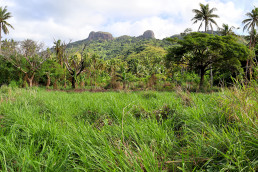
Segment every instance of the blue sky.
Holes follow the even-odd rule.
[[[67,41],[71,40],[75,41],[87,38],[91,31],[104,31],[112,33],[116,37],[124,35],[136,36],[140,35],[146,30],[153,30],[157,39],[161,39],[182,32],[187,28],[197,29],[199,25],[193,25],[191,20],[193,17],[192,9],[199,9],[199,3],[209,3],[211,8],[216,6],[217,10],[216,13],[221,17],[216,20],[220,27],[223,22],[241,29],[235,31],[242,34],[242,22],[245,17],[245,14],[250,11],[254,6],[258,6],[258,0],[169,0],[0,0],[0,6],[7,6],[13,17],[8,21],[14,26],[15,30],[10,30],[10,35],[4,35],[3,38],[12,38],[16,40],[32,39],[38,41],[43,42],[48,46],[52,46],[53,39],[61,39]]]

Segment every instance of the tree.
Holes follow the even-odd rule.
[[[82,73],[86,66],[85,60],[86,60],[87,55],[84,51],[86,47],[86,45],[85,45],[81,52],[77,52],[72,54],[66,51],[64,57],[65,57],[64,61],[67,69],[71,76],[72,89],[73,88],[75,88],[76,82],[77,77]]]
[[[234,34],[233,29],[235,29],[234,25],[233,27],[232,25],[230,28],[228,24],[223,24],[221,29],[220,27],[219,30],[222,36],[231,35],[235,35],[235,32]]]
[[[35,42],[35,41],[28,39],[20,42],[16,42],[12,40],[9,40],[11,41],[5,40],[3,43],[3,57],[15,67],[25,74],[25,79],[29,84],[30,87],[32,87],[34,78],[36,73],[38,72],[42,64],[47,60],[50,55],[50,51],[43,50],[43,44]]]
[[[195,13],[195,16],[191,20],[195,22],[192,24],[198,23],[196,22],[201,21],[201,23],[198,29],[198,32],[202,26],[202,25],[204,21],[205,27],[205,31],[206,33],[210,25],[211,30],[213,30],[212,24],[216,24],[214,25],[218,26],[216,22],[213,18],[219,18],[219,16],[215,14],[212,13],[218,9],[215,8],[209,9],[209,4],[205,5],[201,3],[200,4],[200,10],[196,9],[191,10]]]
[[[258,8],[256,7],[250,12],[246,13],[246,16],[249,17],[241,22],[245,25],[244,26],[243,31],[248,30],[246,31],[251,31],[249,30],[253,31],[255,28],[256,27],[258,26]]]
[[[249,47],[250,49],[254,49],[255,45],[255,39],[254,35],[255,31],[255,27],[257,27],[258,25],[258,8],[256,7],[250,12],[246,13],[246,16],[249,17],[241,22],[246,25],[244,25],[243,31],[248,30],[246,31],[250,31],[250,38]],[[248,60],[247,58],[246,67],[246,78],[247,80],[248,72],[249,70],[250,72],[250,78],[252,74],[251,75],[252,71],[250,67],[249,68],[249,61],[250,61],[252,57],[251,56]],[[252,65],[252,64],[250,65],[251,67]]]
[[[54,48],[58,63],[62,66],[63,66],[64,57],[65,43],[62,43],[60,39],[56,41],[54,41]]]
[[[256,29],[255,29],[251,31],[250,31],[248,36],[246,36],[246,40],[247,40],[250,42],[247,44],[253,48],[255,47],[258,41],[258,34]],[[252,43],[251,41],[252,39]]]
[[[2,30],[4,34],[8,34],[9,32],[8,27],[12,28],[13,29],[14,29],[12,25],[7,22],[8,19],[12,17],[10,12],[7,12],[7,7],[0,7],[0,55],[1,53],[1,42],[2,44],[1,39],[2,38],[1,35]]]
[[[46,88],[49,88],[52,79],[54,82],[54,89],[56,89],[55,87],[57,84],[57,80],[64,76],[64,70],[65,70],[59,63],[55,61],[55,59],[50,58],[45,61],[47,62],[44,62],[41,68],[41,77],[46,77],[47,79],[46,84]]]
[[[186,36],[185,36],[183,40],[179,40],[178,42],[180,46],[169,49],[166,58],[166,62],[173,62],[177,64],[186,64],[191,69],[196,72],[200,73],[200,79],[199,88],[203,87],[205,73],[209,70],[213,68],[219,68],[222,64],[227,64],[229,68],[231,64],[226,62],[230,61],[236,63],[231,65],[236,65],[240,66],[241,65],[240,61],[247,57],[249,52],[247,48],[243,45],[238,43],[235,37],[229,36],[216,36],[208,34],[202,33],[192,33]]]
[[[127,85],[129,78],[130,80],[130,75],[128,71],[127,63],[121,63],[120,65],[120,69],[117,74],[116,77],[117,75],[117,80],[122,82],[123,84],[123,88],[125,91],[126,87],[126,83]]]

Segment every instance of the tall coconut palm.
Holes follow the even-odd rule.
[[[246,40],[250,42],[248,43],[249,47],[253,47],[251,48],[255,47],[256,43],[257,45],[258,39],[258,33],[256,29],[255,29],[251,31],[250,31],[248,36],[246,36]],[[252,42],[249,41],[253,40],[252,41]]]
[[[257,27],[258,25],[258,8],[256,7],[250,12],[246,13],[246,16],[249,17],[241,22],[245,25],[244,26],[243,31],[248,30],[246,31],[250,31],[250,37],[249,48],[251,49],[255,47],[255,37],[254,39],[255,27]],[[246,68],[246,80],[248,75],[248,70],[250,73],[250,79],[252,76],[252,70],[251,68],[252,64],[251,62],[249,67],[249,61],[252,59],[247,59]]]
[[[14,29],[13,26],[6,21],[7,20],[12,17],[10,12],[7,12],[7,7],[0,7],[0,55],[1,53],[1,32],[3,31],[4,34],[8,34],[9,32],[8,27],[12,28],[13,29]]]
[[[245,31],[245,30],[253,32],[254,29],[256,29],[254,28],[258,26],[258,8],[256,7],[250,12],[246,13],[246,16],[249,17],[241,22],[245,25],[244,26],[243,31]]]
[[[65,46],[64,48],[64,44],[65,45],[63,42],[62,44],[60,39],[56,41],[54,41],[54,48],[57,58],[58,63],[63,67],[63,58]]]
[[[205,28],[205,32],[207,32],[207,31],[209,28],[209,26],[212,31],[213,29],[212,24],[216,25],[218,28],[218,26],[215,20],[213,19],[215,18],[219,18],[219,16],[215,14],[212,13],[217,10],[216,8],[212,8],[212,9],[209,8],[209,4],[205,5],[201,3],[200,4],[200,10],[196,9],[191,10],[195,13],[195,15],[192,19],[193,22],[194,20],[193,24],[198,23],[196,22],[201,21],[201,23],[198,29],[198,31],[199,31],[203,24],[204,21]]]

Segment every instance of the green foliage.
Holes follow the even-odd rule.
[[[53,80],[62,78],[64,74],[64,70],[60,64],[53,59],[47,59],[43,64],[41,68],[40,72],[42,76],[49,75]]]
[[[2,171],[163,171],[177,171],[181,169],[188,171],[257,171],[257,110],[257,87],[241,87],[217,93],[205,94],[184,92],[180,89],[175,92],[125,92],[93,93],[85,92],[81,93],[51,92],[38,89],[12,89],[4,85],[0,90],[1,103],[0,110],[0,166]]]
[[[173,62],[177,64],[182,64],[187,66],[191,69],[200,74],[201,78],[200,83],[201,88],[204,80],[204,76],[207,71],[211,69],[220,70],[226,67],[230,72],[232,76],[235,72],[238,74],[242,72],[241,65],[241,60],[245,60],[249,54],[247,47],[241,44],[237,43],[236,37],[228,36],[216,36],[208,34],[202,33],[192,33],[186,36],[185,36],[183,40],[179,40],[178,42],[180,46],[173,48],[169,49],[168,54],[166,57],[166,62]]]
[[[2,40],[1,42],[2,36],[2,30],[4,34],[9,34],[9,30],[8,29],[9,27],[13,29],[14,29],[12,25],[6,21],[12,17],[10,12],[7,11],[7,7],[5,5],[4,9],[3,7],[0,7],[0,55],[2,54],[1,52],[1,48]]]
[[[146,39],[135,37],[124,36],[116,38],[112,41],[103,41],[105,40],[94,41],[88,42],[87,40],[75,42],[67,45],[70,49],[72,47],[75,49],[79,47],[82,47],[85,42],[87,46],[85,50],[91,54],[97,54],[102,59],[108,60],[109,59],[116,58],[127,59],[131,54],[135,53],[137,54],[144,50],[145,50],[146,46],[150,46],[159,47],[166,49],[171,45],[173,44],[168,41],[164,40],[152,39]]]
[[[4,57],[0,56],[0,85],[4,84],[8,84],[7,85],[13,80],[19,80],[19,73],[16,68],[12,66],[13,65],[2,58]]]

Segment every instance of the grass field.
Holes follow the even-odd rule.
[[[147,171],[151,172],[158,171],[258,171],[258,130],[257,126],[258,98],[257,88],[238,88],[209,94],[184,92],[179,89],[174,92],[116,92],[94,93],[86,92],[80,93],[49,91],[37,88],[29,89],[13,89],[4,86],[0,90],[0,170],[5,171],[124,171]]]

